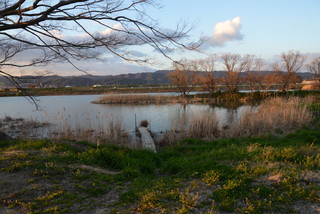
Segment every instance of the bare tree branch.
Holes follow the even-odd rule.
[[[234,54],[226,53],[221,56],[222,65],[223,64],[224,65],[227,72],[225,79],[224,77],[224,82],[227,88],[228,92],[233,93],[237,92],[238,91],[238,87],[240,83],[240,75],[243,71],[245,67],[246,63],[243,59],[239,54]]]
[[[76,62],[85,59],[99,59],[102,55],[107,53],[118,56],[124,60],[139,63],[149,63],[149,58],[134,57],[129,50],[142,45],[146,45],[151,47],[159,53],[170,60],[174,61],[169,54],[172,49],[179,48],[193,50],[198,47],[200,43],[185,44],[189,32],[193,27],[185,24],[181,25],[177,25],[177,28],[171,31],[162,29],[158,23],[148,15],[145,8],[148,6],[158,7],[158,4],[153,0],[49,0],[45,1],[41,0],[1,0],[0,9],[0,75],[6,76],[11,80],[19,77],[11,72],[12,68],[23,68],[33,66],[46,65],[51,62],[67,62],[72,65],[75,69],[86,72],[78,67]],[[20,62],[17,57],[30,52],[39,53],[27,61]],[[17,82],[12,83],[17,86]]]
[[[318,58],[315,58],[306,66],[309,71],[315,75],[314,79],[320,81],[320,57],[316,57]]]
[[[282,87],[281,88],[282,91],[286,91],[289,89],[290,85],[295,83],[298,81],[298,77],[296,73],[300,70],[303,65],[305,58],[299,51],[293,52],[295,51],[290,51],[287,53],[282,53],[281,58],[281,68],[284,73],[283,74],[281,80]]]

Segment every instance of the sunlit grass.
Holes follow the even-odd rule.
[[[0,158],[1,170],[1,179],[5,176],[15,176],[14,184],[9,180],[0,180],[0,186],[2,190],[0,194],[0,205],[15,210],[24,209],[31,213],[58,212],[74,213],[81,212],[92,212],[96,209],[103,209],[108,213],[131,213],[135,211],[139,213],[206,213],[225,212],[248,213],[290,213],[295,212],[305,213],[316,212],[320,191],[319,185],[320,181],[320,128],[303,128],[287,136],[277,137],[269,135],[258,137],[219,139],[214,141],[190,140],[181,141],[179,145],[164,148],[158,153],[141,150],[133,150],[128,148],[111,145],[98,145],[83,142],[27,141],[15,141],[1,145],[0,150]],[[117,173],[106,174],[103,170]]]

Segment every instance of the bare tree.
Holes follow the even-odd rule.
[[[279,63],[275,62],[268,66],[268,73],[262,75],[260,81],[258,82],[260,86],[259,86],[263,92],[262,91],[262,96],[267,96],[270,90],[277,85],[278,85],[282,82],[281,81],[283,73],[280,67]]]
[[[140,63],[148,63],[150,58],[135,57],[132,53],[133,48],[140,45],[148,45],[166,57],[171,59],[169,54],[172,49],[179,47],[193,49],[198,45],[194,44],[186,44],[184,40],[192,26],[189,29],[186,24],[177,25],[176,29],[171,31],[162,29],[157,21],[151,18],[146,12],[145,7],[150,6],[157,7],[158,5],[152,0],[50,0],[46,1],[40,0],[0,0],[0,41],[1,45],[0,52],[0,75],[6,76],[18,87],[17,77],[11,72],[13,69],[44,65],[50,62],[58,62],[65,61],[73,65],[76,69],[81,70],[75,63],[79,60],[97,58],[103,53],[110,53],[128,61]],[[35,56],[30,59],[21,61],[16,59],[20,55]]]
[[[262,76],[261,72],[264,65],[263,61],[262,59],[255,56],[256,55],[250,55],[248,54],[243,57],[244,69],[246,72],[245,81],[249,86],[252,94],[254,91],[255,90],[259,91],[263,88],[261,88],[262,82]]]
[[[194,85],[198,83],[198,77],[196,73],[196,65],[193,61],[189,61],[184,59],[179,62],[174,62],[173,64],[174,70],[168,74],[168,77],[171,83],[177,87],[180,94],[184,96],[187,96],[193,89]]]
[[[290,85],[296,83],[299,79],[297,75],[297,73],[301,68],[303,65],[305,58],[299,51],[293,52],[295,51],[290,51],[287,53],[282,53],[281,58],[281,64],[279,65],[281,70],[284,72],[280,76],[281,91],[286,91],[289,89]]]
[[[214,54],[204,59],[198,60],[194,63],[196,63],[198,67],[198,71],[204,72],[199,77],[200,84],[203,86],[204,90],[210,92],[208,93],[212,94],[214,93],[216,89],[217,79],[214,75],[215,66],[218,59],[218,56]]]
[[[315,58],[306,66],[309,71],[314,74],[314,79],[320,81],[320,57],[316,57],[318,58]]]
[[[232,94],[238,91],[238,87],[240,83],[240,76],[245,67],[245,61],[243,61],[243,58],[238,54],[224,53],[221,57],[222,64],[224,65],[227,72],[225,79],[224,77],[224,82],[227,88],[227,91]]]

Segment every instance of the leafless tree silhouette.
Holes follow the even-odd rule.
[[[11,80],[18,88],[20,87],[17,75],[11,74],[13,69],[23,68],[33,66],[40,66],[47,65],[48,63],[64,61],[70,63],[74,68],[84,71],[77,66],[77,61],[87,59],[96,59],[104,53],[110,53],[128,61],[139,63],[150,63],[150,58],[135,57],[132,53],[133,48],[142,45],[147,45],[159,52],[164,56],[171,59],[169,52],[176,48],[181,48],[192,49],[196,48],[200,44],[193,43],[187,44],[186,40],[188,32],[194,27],[186,24],[178,24],[175,30],[165,30],[161,28],[159,23],[147,14],[146,7],[160,7],[154,0],[32,0],[0,0],[0,75],[4,76]],[[27,56],[28,59],[22,60],[17,60],[18,56]]]
[[[243,59],[245,65],[244,69],[246,73],[245,80],[243,81],[249,85],[251,92],[251,93],[255,90],[260,91],[262,88],[262,76],[261,72],[264,65],[264,63],[262,59],[254,55],[250,55],[248,54],[244,56]]]
[[[197,70],[195,61],[189,61],[185,59],[182,60],[178,62],[174,62],[173,65],[174,70],[168,74],[168,77],[171,83],[177,87],[180,94],[184,96],[188,95],[193,89],[194,85],[198,83],[199,82],[198,75],[196,71]]]
[[[205,72],[201,74],[199,78],[200,83],[203,87],[205,91],[207,91],[211,94],[213,94],[215,92],[218,78],[212,73],[215,71],[216,63],[218,60],[218,55],[214,54],[204,59],[198,60],[196,62],[199,71],[203,72]]]
[[[315,80],[316,80],[320,81],[320,57],[316,57],[318,58],[314,58],[307,66],[307,69],[312,73],[315,75]]]
[[[278,69],[282,71],[282,73],[280,76],[281,90],[283,91],[287,91],[290,85],[296,83],[298,80],[297,72],[300,70],[303,65],[305,58],[299,51],[290,51],[287,53],[282,53],[281,57],[281,61],[278,65]]]
[[[240,75],[243,70],[244,72],[246,60],[245,62],[241,56],[242,55],[236,54],[226,53],[221,56],[222,65],[223,64],[227,72],[225,79],[224,77],[224,82],[227,88],[227,91],[232,94],[238,91],[238,87],[240,83]]]

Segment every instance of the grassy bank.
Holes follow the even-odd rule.
[[[239,138],[230,138],[207,142],[193,139],[185,140],[174,146],[162,148],[160,152],[155,154],[149,151],[135,150],[109,145],[102,145],[98,146],[84,142],[24,141],[0,142],[0,211],[27,213],[164,213],[277,213],[319,213],[320,191],[320,126],[316,124],[314,128],[303,128],[289,135],[278,137],[267,135],[259,137]]]
[[[218,106],[224,106],[228,107],[237,106],[245,104],[255,104],[259,103],[264,100],[275,97],[290,97],[294,96],[297,97],[318,96],[320,95],[320,91],[290,91],[288,92],[270,92],[262,93],[264,92],[241,93],[240,92],[231,94],[227,92],[216,92],[212,94],[205,93],[200,93],[191,95],[183,96],[182,95],[178,96],[156,95],[131,95],[115,94],[111,95],[109,94],[102,96],[96,100],[91,103],[97,104],[135,104],[139,105],[152,104],[174,104],[178,103],[183,104],[212,104]],[[152,90],[148,92],[152,94]]]

